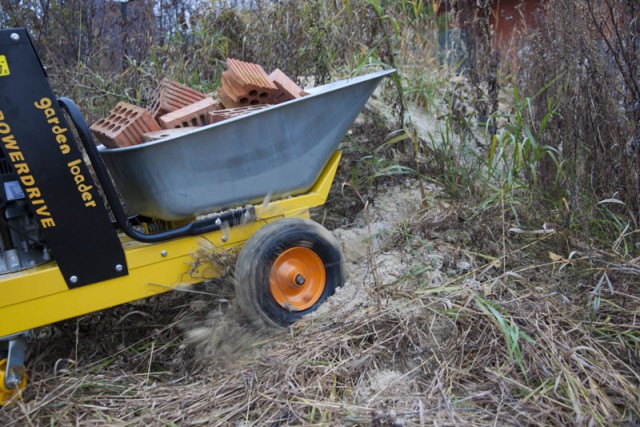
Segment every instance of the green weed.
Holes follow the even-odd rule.
[[[456,198],[465,197],[475,194],[477,188],[476,184],[481,170],[480,166],[472,154],[469,144],[469,136],[467,119],[448,115],[437,136],[429,134],[428,148],[430,153],[429,159],[431,163],[432,171],[427,178],[443,187],[444,191]]]
[[[507,351],[509,358],[517,363],[524,377],[528,380],[528,376],[526,370],[521,344],[522,341],[532,344],[537,343],[534,339],[520,329],[511,316],[503,309],[492,303],[488,300],[476,294],[474,297],[474,304],[483,314],[487,315],[494,324],[496,324],[501,332],[505,341]]]
[[[423,69],[414,69],[404,80],[405,93],[408,99],[421,107],[427,112],[432,112],[436,103],[442,82],[436,73],[425,73]]]
[[[546,128],[557,112],[557,102],[550,100],[542,120],[538,123],[533,123],[532,99],[536,98],[562,76],[558,76],[532,97],[522,97],[516,87],[513,91],[514,114],[501,117],[509,121],[491,139],[484,161],[484,178],[481,191],[483,198],[481,208],[485,209],[498,204],[504,203],[513,211],[517,219],[517,212],[530,209],[536,203],[542,202],[546,199],[554,199],[556,205],[561,204],[547,187],[542,189],[538,171],[540,163],[545,159],[550,159],[556,167],[557,174],[554,183],[559,185],[564,177],[562,165],[562,153],[554,147],[540,143]]]

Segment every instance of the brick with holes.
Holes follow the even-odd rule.
[[[125,102],[119,102],[106,118],[101,119],[92,124],[90,128],[100,142],[109,148],[116,148],[136,145],[142,142],[142,135],[149,132],[161,130],[159,125],[148,110]]]
[[[241,61],[229,58],[227,62],[228,69],[222,74],[222,86],[218,93],[220,99],[223,105],[227,108],[234,108],[255,105],[274,104],[276,95],[278,94],[278,88],[260,65]]]

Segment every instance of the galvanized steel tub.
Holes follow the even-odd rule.
[[[190,133],[129,147],[110,149],[99,145],[100,153],[129,210],[138,214],[165,220],[180,220],[223,209],[261,201],[268,195],[274,198],[303,193],[312,187],[330,157],[382,78],[395,71],[387,70],[328,84],[311,89],[307,96],[269,107],[218,123],[195,129]]]

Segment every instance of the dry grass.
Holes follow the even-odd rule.
[[[506,234],[504,250],[490,249],[480,256],[483,238],[461,249],[458,241],[442,238],[455,224],[453,212],[433,208],[396,229],[377,254],[415,250],[418,240],[446,258],[435,284],[419,271],[393,280],[378,273],[383,284],[380,309],[371,286],[357,277],[347,287],[358,288],[364,297],[354,306],[350,298],[335,301],[330,308],[285,331],[255,331],[233,306],[229,280],[197,289],[204,294],[174,294],[64,323],[57,334],[39,339],[38,355],[29,363],[31,381],[22,400],[1,409],[5,425],[83,424],[224,425],[233,424],[412,425],[631,424],[640,420],[638,329],[638,260],[624,260],[612,252],[588,250],[558,231],[546,235]],[[474,268],[458,275],[448,265],[467,258]],[[576,248],[577,253],[556,255],[557,247]],[[467,224],[471,229],[491,223],[486,220]],[[416,240],[426,228],[436,234]]]
[[[559,120],[551,120],[548,129],[540,142],[560,149],[563,155],[564,180],[557,180],[558,167],[549,160],[542,162],[541,173],[542,185],[550,200],[558,201],[563,197],[570,208],[565,213],[567,226],[584,227],[592,226],[590,232],[608,234],[610,230],[599,230],[599,221],[592,219],[590,211],[595,203],[613,197],[623,201],[625,213],[637,228],[640,209],[637,148],[640,117],[640,44],[636,41],[640,22],[640,3],[617,0],[603,0],[595,2],[588,0],[553,0],[547,2],[548,12],[538,29],[531,32],[527,43],[520,54],[524,64],[518,75],[518,87],[523,93],[532,94],[554,79],[559,78],[540,97],[533,99],[534,123],[540,123],[550,104],[557,102]]]

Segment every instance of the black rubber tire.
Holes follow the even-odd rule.
[[[343,285],[346,279],[346,269],[343,255],[338,243],[331,233],[316,222],[297,218],[285,218],[268,224],[255,233],[245,244],[236,263],[235,276],[236,297],[242,310],[255,323],[276,326],[287,326],[297,321],[305,315],[314,311],[330,296],[334,294],[336,288]],[[311,250],[320,257],[326,272],[326,278],[324,288],[318,300],[308,309],[299,311],[291,311],[281,306],[274,298],[271,292],[269,280],[272,266],[278,256],[286,250],[295,247],[303,247]]]

